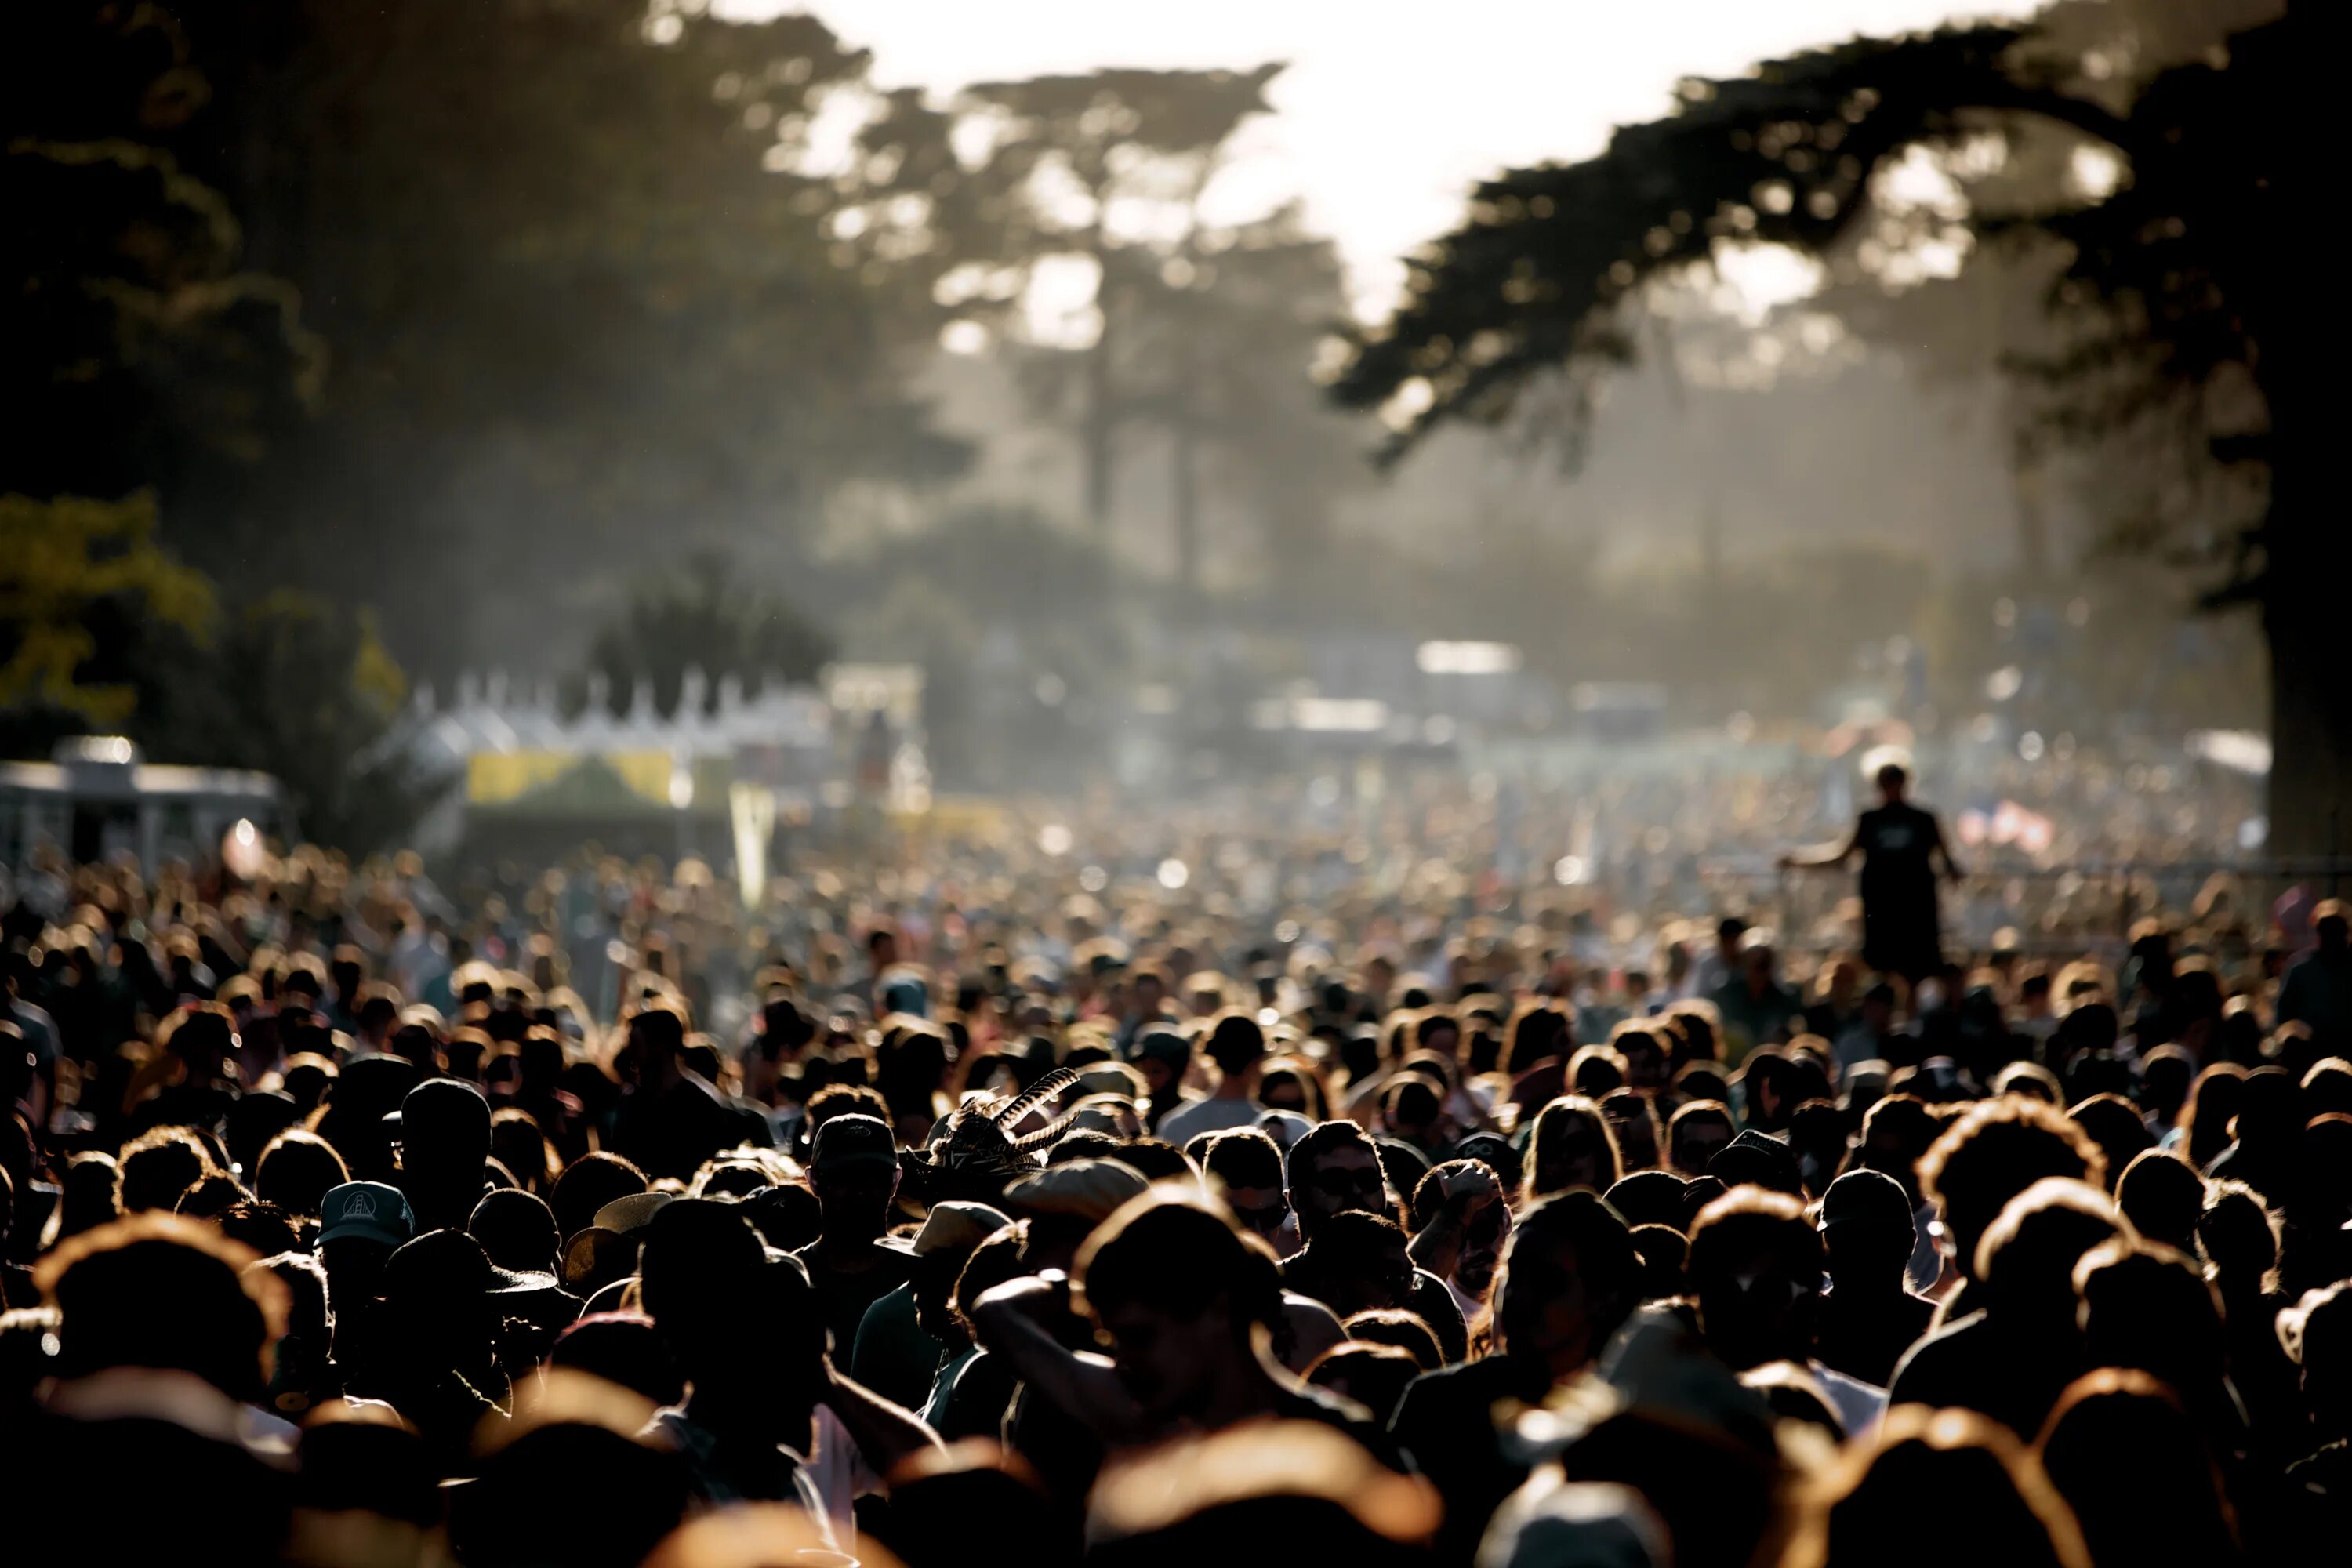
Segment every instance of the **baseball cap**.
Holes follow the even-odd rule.
[[[1130,1054],[1131,1059],[1155,1059],[1172,1070],[1181,1071],[1189,1062],[1192,1049],[1192,1042],[1180,1032],[1162,1026],[1143,1028],[1135,1039]]]
[[[1915,1222],[1912,1205],[1902,1185],[1890,1176],[1874,1170],[1857,1168],[1835,1179],[1824,1192],[1821,1204],[1819,1224],[1824,1231],[1856,1220],[1874,1221],[1898,1237],[1907,1232]]]
[[[861,1167],[897,1167],[896,1142],[889,1126],[878,1118],[862,1113],[847,1113],[828,1119],[816,1130],[810,1163],[813,1170],[846,1170]]]
[[[1709,1161],[1706,1173],[1719,1179],[1727,1186],[1754,1184],[1793,1195],[1801,1195],[1802,1184],[1798,1162],[1785,1142],[1750,1128],[1744,1131]]]
[[[1013,1224],[1009,1215],[992,1206],[969,1201],[948,1201],[932,1205],[913,1242],[913,1255],[919,1258],[941,1252],[957,1251],[969,1252],[990,1236]]]
[[[411,1240],[415,1231],[414,1215],[404,1194],[388,1184],[362,1181],[344,1184],[329,1190],[320,1200],[320,1244],[350,1237],[362,1237],[397,1249]]]

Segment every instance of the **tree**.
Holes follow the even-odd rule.
[[[1181,261],[1176,279],[1197,274],[1200,197],[1221,166],[1230,138],[1250,116],[1268,110],[1264,89],[1283,67],[1268,63],[1250,71],[1118,69],[973,85],[965,94],[1000,131],[977,182],[981,193],[971,206],[998,265],[1025,270],[1045,256],[1076,254],[1090,261],[1094,273],[1094,335],[1069,357],[1047,355],[1033,360],[1030,390],[1034,404],[1057,413],[1073,405],[1082,455],[1082,515],[1099,534],[1110,529],[1118,436],[1136,410],[1137,356],[1123,342],[1131,321],[1170,280],[1171,265]],[[1114,210],[1122,204],[1153,206],[1172,216],[1173,236],[1155,238],[1122,231]],[[1180,534],[1194,536],[1197,519],[1181,516]],[[1178,493],[1192,481],[1180,464]]]
[[[40,501],[22,495],[0,496],[0,712],[49,710],[85,728],[117,729],[133,718],[140,689],[120,660],[119,635],[125,622],[141,622],[198,637],[208,627],[215,608],[211,583],[168,558],[154,543],[156,515],[152,497],[142,494],[118,503],[76,498]]]
[[[754,693],[768,676],[798,681],[810,680],[831,654],[830,640],[789,606],[744,586],[729,560],[707,552],[691,559],[682,572],[639,584],[617,619],[597,634],[589,654],[590,668],[604,675],[614,712],[624,712],[638,680],[649,683],[656,710],[666,717],[677,712],[688,669],[699,669],[709,682],[703,700],[715,705],[717,680],[732,674]]]
[[[168,10],[90,4],[17,7],[7,13],[10,47],[0,47],[0,201],[16,220],[0,229],[0,418],[7,431],[0,500],[0,752],[39,755],[61,737],[96,728],[121,731],[169,762],[265,769],[285,784],[305,826],[319,841],[364,851],[413,823],[424,794],[399,742],[404,682],[362,615],[294,595],[231,597],[163,544],[172,511],[144,482],[177,477],[213,456],[249,459],[274,424],[297,416],[317,395],[325,353],[286,279],[253,268],[235,205],[187,166],[173,146],[209,100],[188,36]]]
[[[436,674],[486,657],[544,665],[572,657],[602,574],[653,563],[683,534],[724,546],[761,540],[780,552],[840,485],[870,477],[919,486],[958,470],[965,454],[904,390],[908,360],[932,344],[926,322],[901,318],[877,259],[829,232],[852,179],[816,156],[810,127],[833,93],[862,91],[867,58],[806,16],[744,25],[643,0],[419,0],[358,9],[330,0],[126,6],[70,0],[10,9],[0,26],[0,133],[16,213],[38,215],[0,241],[0,318],[29,342],[129,342],[122,368],[45,405],[46,373],[8,398],[58,437],[0,459],[0,486],[38,494],[158,489],[167,543],[225,583],[250,574],[375,607],[394,645]],[[267,363],[246,319],[278,312],[303,356],[299,377]],[[92,206],[92,158],[154,209],[118,220]],[[41,283],[75,269],[106,277],[109,291],[86,304]],[[54,164],[31,155],[54,144],[71,147],[81,179],[53,201]],[[195,371],[259,370],[229,397]],[[225,342],[192,330],[213,317],[240,330]],[[187,345],[168,360],[150,346],[165,327]]]
[[[1635,352],[1631,315],[1644,282],[1706,263],[1718,245],[1767,242],[1829,254],[1868,210],[1871,174],[1911,147],[1949,141],[1987,126],[2033,121],[2063,127],[2113,153],[2126,175],[2113,191],[2058,209],[2001,216],[1989,231],[2046,233],[2069,249],[2053,297],[2070,339],[2043,378],[2069,394],[2074,435],[2095,438],[2158,409],[2215,410],[2232,384],[2249,389],[2255,415],[2211,437],[2217,457],[2265,468],[2268,491],[2259,517],[2235,531],[2234,569],[2209,597],[2259,605],[2272,661],[2272,846],[2286,857],[2330,850],[2332,815],[2352,791],[2352,699],[2331,619],[2341,543],[2325,497],[2329,446],[2326,370],[2336,351],[2316,335],[2336,315],[2339,291],[2307,229],[2334,205],[2316,177],[2320,128],[2281,117],[2316,113],[2326,47],[2317,5],[2294,0],[2277,21],[2235,35],[2221,64],[2200,60],[2161,70],[2117,109],[2036,55],[2032,36],[2016,28],[1958,28],[1897,41],[1864,39],[1766,64],[1744,79],[1685,82],[1676,114],[1619,131],[1595,160],[1513,171],[1479,187],[1469,223],[1413,260],[1407,300],[1383,327],[1357,335],[1334,391],[1345,406],[1382,409],[1392,425],[1391,457],[1444,420],[1507,418],[1516,392],[1544,371],[1562,368],[1576,389]]]

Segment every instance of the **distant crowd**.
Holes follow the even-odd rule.
[[[678,1565],[1355,1563],[1509,1568],[1862,1568],[1895,1564],[2111,1568],[2323,1561],[2352,1540],[2352,939],[2326,889],[2211,887],[2189,908],[2147,910],[2126,943],[2053,953],[2046,941],[1947,951],[1934,879],[1958,868],[1896,774],[1850,840],[1791,866],[1864,865],[1842,952],[1790,957],[1755,909],[1611,907],[1606,891],[1490,858],[1390,858],[1375,843],[1207,847],[1186,862],[939,842],[814,853],[751,903],[705,866],[597,858],[437,884],[413,856],[357,864],[303,848],[242,879],[218,867],[38,864],[9,884],[0,1013],[0,1558],[12,1562]]]

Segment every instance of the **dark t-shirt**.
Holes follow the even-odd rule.
[[[1506,1456],[1493,1411],[1500,1402],[1538,1403],[1550,1389],[1548,1368],[1497,1355],[1423,1374],[1410,1384],[1391,1423],[1390,1433],[1424,1476],[1437,1486],[1447,1505],[1440,1542],[1456,1549],[1441,1555],[1465,1559],[1496,1509],[1529,1475],[1527,1464]]]
[[[1854,840],[1864,858],[1859,882],[1864,919],[1864,960],[1871,967],[1916,978],[1940,963],[1935,877],[1931,855],[1940,844],[1940,829],[1933,815],[1906,803],[1885,805],[1861,814]]]
[[[2071,1346],[2059,1337],[2005,1333],[1980,1310],[1958,1319],[1916,1344],[1900,1360],[1888,1390],[1888,1405],[1913,1404],[1970,1409],[2004,1423],[2024,1441],[2032,1442],[2053,1404],[2073,1378],[2084,1370]]]
[[[876,1247],[873,1265],[855,1270],[839,1268],[826,1261],[814,1242],[793,1255],[804,1265],[816,1293],[824,1304],[837,1364],[846,1365],[854,1355],[858,1330],[869,1307],[911,1279],[912,1256],[888,1247]]]
[[[1864,1297],[1832,1290],[1823,1300],[1816,1337],[1816,1356],[1822,1364],[1846,1375],[1882,1388],[1887,1385],[1904,1352],[1928,1331],[1935,1310],[1934,1302],[1906,1290]]]

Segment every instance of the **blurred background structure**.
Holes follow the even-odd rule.
[[[137,5],[47,0],[0,23],[0,756],[42,758],[72,735],[119,731],[155,761],[268,772],[311,835],[347,850],[520,843],[531,811],[607,843],[717,854],[835,812],[992,812],[1036,799],[1247,800],[1320,818],[1449,783],[1496,812],[1541,812],[1568,879],[1666,846],[1758,855],[1846,816],[1865,751],[1899,744],[1974,840],[2037,865],[2338,854],[2352,730],[2336,606],[2345,582],[2316,409],[2341,284],[2321,276],[2316,5],[2290,0],[2064,0],[1962,26],[1938,3],[1444,8],[1375,40],[1324,8],[713,5],[683,0],[262,0]]]

